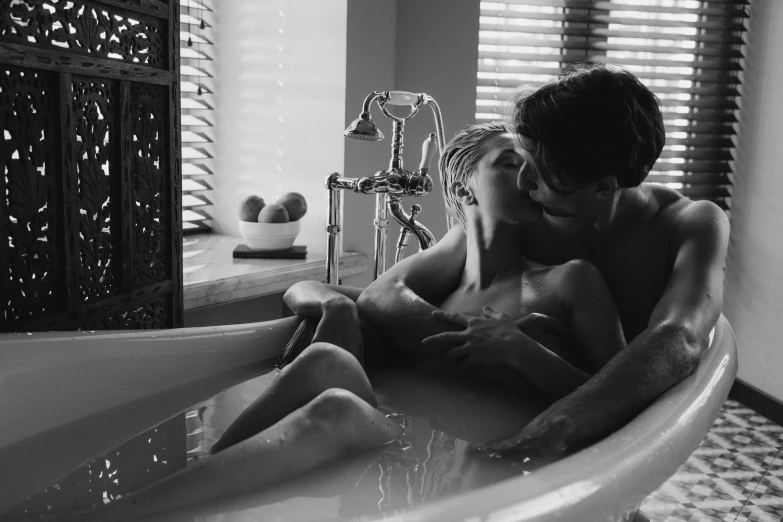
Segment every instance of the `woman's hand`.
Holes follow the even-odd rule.
[[[297,317],[318,319],[322,318],[327,311],[345,313],[350,310],[355,310],[355,304],[350,298],[336,291],[317,281],[301,281],[291,286],[284,294],[283,301]]]
[[[443,359],[462,363],[467,367],[478,367],[507,366],[511,364],[514,354],[524,350],[526,345],[534,341],[520,330],[515,322],[505,314],[497,312],[488,307],[483,308],[484,317],[474,317],[459,313],[453,313],[437,310],[432,312],[433,318],[464,327],[464,330],[456,332],[445,332],[422,339],[422,346],[435,350],[440,349]]]
[[[356,303],[349,297],[317,281],[304,281],[293,284],[284,295],[283,301],[297,317],[315,319],[319,320],[312,342],[327,342],[345,349],[354,355],[361,363],[363,359],[363,347]]]
[[[315,332],[312,342],[328,342],[344,349],[351,353],[363,364],[363,344],[356,304],[348,298],[344,300],[337,300],[324,306],[322,315]]]

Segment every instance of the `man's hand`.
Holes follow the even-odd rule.
[[[557,460],[563,456],[567,449],[565,435],[569,430],[569,419],[550,410],[537,416],[518,433],[510,437],[482,445],[472,445],[473,449],[494,458],[502,458],[521,461],[531,468],[536,468]]]
[[[462,314],[445,312],[437,310],[432,313],[434,318],[464,328],[462,331],[443,333],[426,338],[422,343],[435,351],[454,353],[450,358],[467,357],[475,360],[477,365],[483,360],[485,365],[508,362],[508,355],[513,349],[522,350],[533,340],[560,356],[574,349],[574,340],[561,321],[553,317],[538,313],[532,313],[515,321],[511,320],[506,314],[496,312],[489,307],[483,309],[484,318],[473,317]]]
[[[430,353],[439,354],[442,359],[455,361],[466,367],[502,367],[509,370],[547,394],[558,398],[566,395],[584,383],[590,376],[522,331],[520,322],[527,327],[553,331],[557,320],[543,315],[529,316],[514,322],[506,315],[485,307],[483,318],[434,310],[431,315],[439,320],[464,329],[460,331],[440,333],[423,339],[422,346]]]
[[[459,313],[452,313],[439,310],[433,311],[432,316],[439,320],[463,327],[462,331],[441,333],[422,339],[422,345],[435,352],[439,351],[444,359],[462,363],[467,367],[483,366],[484,367],[501,366],[510,364],[513,351],[525,350],[525,345],[533,341],[505,314],[496,312],[489,307],[483,307],[484,317],[474,317]]]

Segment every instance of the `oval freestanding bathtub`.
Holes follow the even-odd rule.
[[[177,413],[251,377],[271,371],[283,345],[296,329],[296,317],[267,322],[229,326],[153,331],[111,332],[29,333],[0,335],[0,469],[15,471],[0,476],[0,519],[17,505],[80,466]],[[489,485],[383,517],[403,521],[602,521],[621,520],[680,466],[697,446],[715,420],[737,372],[737,353],[733,332],[724,317],[720,318],[697,372],[664,394],[631,422],[607,438],[557,462],[525,475],[519,474]]]

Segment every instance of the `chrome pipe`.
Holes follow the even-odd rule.
[[[339,284],[339,236],[341,229],[342,188],[345,187],[340,186],[346,179],[340,177],[338,173],[333,173],[326,178],[326,187],[329,192],[328,209],[328,220],[326,228],[327,236],[326,282],[330,284]]]
[[[393,122],[392,155],[390,162],[389,171],[394,172],[403,171],[403,162],[402,155],[404,143],[403,135],[404,127],[404,120],[400,120],[395,118]]]
[[[373,280],[377,279],[385,270],[386,264],[386,246],[388,221],[387,212],[387,193],[376,193],[376,217],[374,221],[375,231],[374,264]]]

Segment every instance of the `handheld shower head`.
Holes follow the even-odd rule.
[[[348,138],[371,141],[380,141],[384,139],[384,136],[370,117],[369,112],[362,112],[359,118],[353,121],[345,131],[344,136]]]

